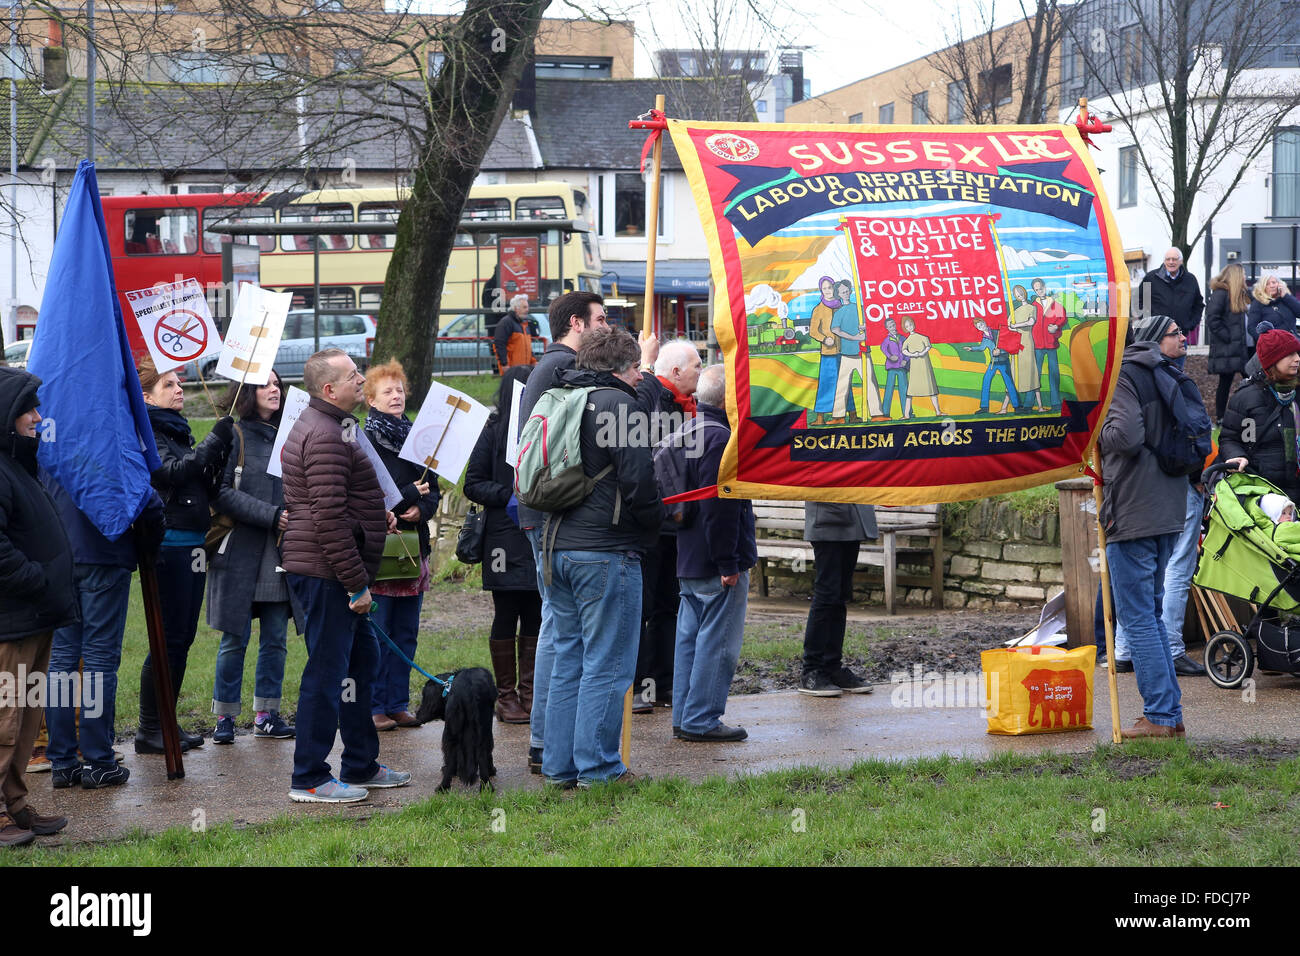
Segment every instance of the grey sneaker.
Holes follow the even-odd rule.
[[[350,803],[366,800],[369,794],[366,789],[346,784],[331,778],[328,782],[314,788],[301,789],[295,788],[290,790],[289,795],[290,799],[295,802],[340,803]]]
[[[832,681],[828,675],[820,671],[812,671],[803,673],[797,690],[803,694],[820,697],[842,697],[842,688]]]
[[[362,787],[371,789],[380,788],[394,788],[408,785],[411,779],[410,772],[392,770],[384,765],[380,765],[378,770],[369,780],[350,783],[354,787]]]
[[[841,666],[828,675],[832,683],[848,693],[855,694],[870,694],[873,690],[872,686],[848,668]]]

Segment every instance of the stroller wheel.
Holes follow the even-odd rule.
[[[1204,658],[1207,675],[1212,683],[1221,688],[1230,689],[1240,687],[1242,683],[1253,671],[1255,655],[1249,641],[1239,633],[1228,629],[1214,634],[1206,644]]]

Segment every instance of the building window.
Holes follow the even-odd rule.
[[[912,98],[912,124],[925,124],[930,122],[928,103],[928,92],[924,91],[915,94]]]
[[[577,56],[573,57],[538,59],[535,64],[535,75],[539,78],[600,79],[609,79],[612,75],[612,57],[588,57]]]
[[[756,112],[762,114],[767,112],[768,104],[766,100],[759,100],[755,102]]]
[[[340,73],[359,69],[365,64],[363,52],[360,48],[343,48],[335,51],[334,58],[334,73]]]
[[[852,114],[848,117],[848,123],[853,124],[861,124],[863,121],[863,114],[860,112]]]
[[[646,195],[644,179],[637,173],[605,173],[600,176],[599,210],[601,234],[603,238],[641,238],[645,236]],[[659,238],[665,238],[664,215],[669,202],[670,181],[666,176],[662,183],[659,213]]]
[[[1010,102],[1012,98],[1012,84],[1013,76],[1012,65],[1007,63],[979,73],[978,91],[979,103],[981,107],[1003,105]]]
[[[1128,207],[1137,205],[1138,155],[1138,150],[1136,146],[1128,146],[1119,149],[1119,192],[1118,203],[1119,207]]]
[[[430,78],[439,76],[446,62],[446,54],[442,51],[438,50],[428,52],[427,67],[427,74]]]
[[[890,102],[879,107],[878,114],[878,122],[881,124],[892,124],[894,121],[894,103]]]
[[[962,124],[966,118],[967,95],[965,83],[961,81],[949,82],[947,89],[947,123],[952,124]]]
[[[1273,152],[1273,170],[1272,174],[1273,192],[1272,215],[1276,218],[1291,218],[1300,217],[1300,128],[1292,127],[1279,129],[1275,136]]]

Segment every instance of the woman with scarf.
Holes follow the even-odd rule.
[[[281,479],[267,472],[280,423],[282,387],[279,375],[273,370],[267,383],[261,387],[231,385],[225,402],[240,419],[214,504],[217,510],[233,519],[233,528],[211,556],[207,608],[207,624],[222,634],[216,658],[212,711],[218,718],[213,744],[234,744],[236,719],[240,712],[245,657],[254,617],[258,620],[259,638],[253,701],[253,734],[260,738],[292,739],[296,730],[279,716],[287,646],[287,625],[293,610],[277,542],[288,524]],[[294,615],[300,634],[303,629],[302,616]]]
[[[1256,355],[1247,365],[1248,378],[1230,399],[1221,423],[1219,460],[1240,470],[1249,470],[1274,484],[1294,502],[1300,494],[1300,474],[1298,470],[1297,435],[1300,430],[1300,407],[1296,399],[1297,376],[1300,372],[1300,340],[1290,331],[1276,329],[1263,332],[1256,344]]]
[[[392,510],[398,520],[398,532],[417,532],[419,553],[411,552],[410,557],[418,561],[418,572],[407,578],[377,581],[370,589],[374,600],[372,618],[379,629],[390,637],[409,661],[415,658],[423,593],[428,590],[430,544],[428,522],[436,512],[440,496],[435,477],[420,478],[426,470],[398,456],[412,426],[404,414],[408,384],[401,362],[393,360],[369,370],[363,390],[370,409],[363,430],[379,455],[403,498]],[[419,726],[419,721],[409,710],[409,667],[381,637],[379,644],[378,670],[372,691],[372,718],[377,730]],[[409,550],[410,544],[402,545],[403,536],[391,536],[392,540]]]
[[[137,370],[162,466],[150,477],[164,503],[166,529],[157,561],[160,606],[172,684],[173,704],[179,696],[186,669],[188,652],[195,638],[206,580],[205,536],[211,523],[210,502],[234,438],[233,418],[226,416],[215,422],[209,435],[196,445],[183,413],[184,394],[175,371],[159,374],[150,356],[143,359]],[[152,655],[144,660],[140,680],[140,719],[134,745],[137,754],[159,754],[165,752],[154,685]],[[203,736],[179,731],[183,751],[203,745]]]
[[[831,331],[834,313],[843,304],[835,296],[835,280],[829,276],[822,276],[819,281],[820,302],[812,309],[809,332],[810,338],[820,346],[820,361],[817,390],[813,411],[816,417],[810,425],[821,425],[834,408],[840,361],[840,341]]]
[[[515,382],[526,382],[532,366],[512,366],[504,373],[492,413],[468,461],[464,485],[465,497],[485,507],[482,577],[484,590],[492,594],[494,613],[489,644],[498,695],[495,711],[499,720],[506,723],[528,723],[530,719],[536,646],[541,624],[542,607],[531,544],[506,510],[513,495],[514,471],[506,459]]]
[[[1263,333],[1270,329],[1284,330],[1295,334],[1300,332],[1300,301],[1290,293],[1288,287],[1274,274],[1266,273],[1254,286],[1246,320],[1247,348],[1251,347]]]

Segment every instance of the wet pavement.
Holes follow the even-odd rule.
[[[1002,753],[1081,752],[1110,741],[1111,724],[1104,672],[1098,671],[1094,729],[1017,737],[989,736],[979,707],[905,706],[904,686],[877,685],[873,694],[814,699],[791,691],[731,697],[724,720],[748,729],[748,741],[730,744],[689,743],[672,739],[669,710],[634,716],[631,766],[640,774],[701,779],[716,775],[736,776],[802,765],[837,768],[865,759],[892,760],[945,755],[985,758]],[[410,787],[372,791],[369,801],[346,806],[292,804],[287,798],[294,743],[240,735],[232,746],[207,745],[185,756],[185,779],[167,782],[162,756],[137,756],[123,744],[132,777],[125,786],[91,791],[76,789],[52,790],[49,773],[28,776],[32,803],[43,813],[58,811],[72,818],[64,838],[69,842],[113,839],[137,830],[156,832],[175,826],[260,823],[282,816],[334,816],[357,819],[432,797],[439,778],[441,722],[414,729],[400,729],[380,734],[381,762],[414,773]],[[1242,691],[1218,690],[1205,678],[1183,678],[1183,703],[1189,740],[1239,742],[1264,736],[1291,741],[1300,753],[1300,678],[1257,674],[1254,700],[1244,700]],[[527,726],[495,724],[495,757],[498,788],[539,788],[542,779],[526,770]],[[1141,713],[1132,673],[1118,676],[1122,724],[1130,725]],[[338,742],[330,763],[337,769]]]

